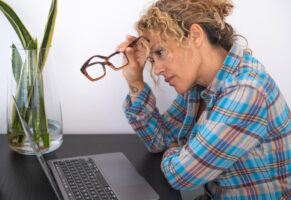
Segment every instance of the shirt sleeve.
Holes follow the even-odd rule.
[[[175,148],[167,150],[164,154],[161,166],[163,173],[172,187],[179,190],[185,190],[193,188],[211,181],[231,166],[242,156],[252,148],[260,143],[267,135],[267,109],[265,97],[254,88],[247,86],[237,86],[217,99],[210,111],[207,111],[204,122],[198,127],[196,136],[191,139],[181,148]]]
[[[147,148],[150,152],[161,152],[167,149],[172,142],[172,141],[176,141],[176,138],[184,120],[186,111],[185,101],[182,95],[178,95],[177,97],[167,111],[161,116],[156,106],[156,101],[154,96],[151,90],[147,84],[146,85],[140,94],[133,103],[132,103],[128,94],[123,106],[125,114],[130,124],[136,133],[141,139],[144,143]]]

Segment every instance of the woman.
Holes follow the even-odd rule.
[[[286,199],[291,198],[291,160],[291,132],[290,111],[283,97],[274,81],[266,71],[263,65],[234,41],[234,32],[231,26],[225,22],[225,17],[229,15],[233,7],[231,1],[225,0],[159,0],[152,5],[136,24],[136,29],[140,35],[147,37],[150,41],[144,49],[140,44],[137,48],[126,47],[136,37],[126,36],[128,40],[118,46],[116,50],[126,53],[130,64],[123,70],[123,74],[129,86],[129,94],[126,99],[124,106],[126,117],[136,133],[141,139],[150,152],[164,152],[161,165],[162,170],[170,185],[177,190],[190,190],[204,184],[207,195],[213,199]],[[155,98],[150,88],[143,80],[143,70],[146,57],[152,62],[155,74],[163,77],[177,91],[178,95],[167,111],[161,115],[156,107]]]

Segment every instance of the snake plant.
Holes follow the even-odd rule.
[[[21,57],[18,50],[14,44],[12,44],[12,69],[14,78],[17,84],[17,90],[15,96],[17,104],[20,106],[21,113],[24,118],[32,127],[34,131],[34,138],[38,143],[41,138],[44,147],[50,147],[50,136],[48,126],[48,120],[46,115],[43,91],[43,80],[42,73],[49,51],[52,40],[57,11],[57,0],[52,0],[51,6],[48,17],[41,45],[39,46],[37,38],[33,38],[16,13],[4,0],[0,0],[0,9],[4,15],[8,20],[18,36],[24,50],[27,50],[25,56],[29,63],[30,70],[24,70],[24,62]],[[12,138],[16,145],[22,145],[25,139],[25,135],[15,108],[15,104],[13,102],[12,115],[12,132],[8,131],[8,138]],[[32,102],[36,96],[37,98],[37,106],[32,106]],[[39,80],[37,85],[34,81],[36,77]],[[33,94],[38,91],[37,95]],[[32,79],[28,81],[27,79]]]

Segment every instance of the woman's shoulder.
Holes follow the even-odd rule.
[[[254,57],[249,54],[244,52],[243,57],[241,60],[240,64],[239,64],[237,69],[233,76],[236,76],[238,78],[239,82],[243,82],[248,81],[251,83],[254,83],[259,82],[263,80],[266,80],[266,78],[270,77],[270,76],[266,70],[265,66],[258,60]]]
[[[229,76],[228,77],[225,81],[225,90],[238,88],[239,87],[247,87],[255,89],[267,96],[271,95],[272,93],[273,92],[277,90],[277,88],[276,84],[269,73],[267,71],[264,65],[257,59],[245,51],[237,68],[234,73]]]

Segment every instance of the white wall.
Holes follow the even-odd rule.
[[[52,52],[56,60],[58,71],[57,79],[61,96],[63,112],[64,133],[133,133],[131,127],[128,125],[122,110],[122,104],[128,89],[121,73],[108,69],[106,78],[96,83],[89,82],[80,72],[80,67],[87,58],[94,54],[108,54],[114,51],[116,45],[123,41],[126,33],[135,34],[133,24],[139,17],[144,6],[149,4],[153,0],[85,0],[81,1],[73,0],[58,0],[58,13],[53,42]],[[256,57],[263,62],[278,84],[287,101],[291,106],[291,95],[290,84],[291,66],[290,62],[291,54],[291,0],[286,0],[234,0],[236,7],[232,15],[228,19],[238,33],[246,37]],[[6,102],[7,70],[10,66],[10,46],[12,42],[19,43],[17,36],[5,17],[0,12],[0,133],[6,133]],[[6,0],[19,15],[32,35],[41,40],[51,0]],[[161,78],[161,90],[154,90],[158,100],[158,106],[161,112],[165,111],[175,96],[175,91],[167,86]],[[147,74],[145,80],[153,87],[153,83]]]

